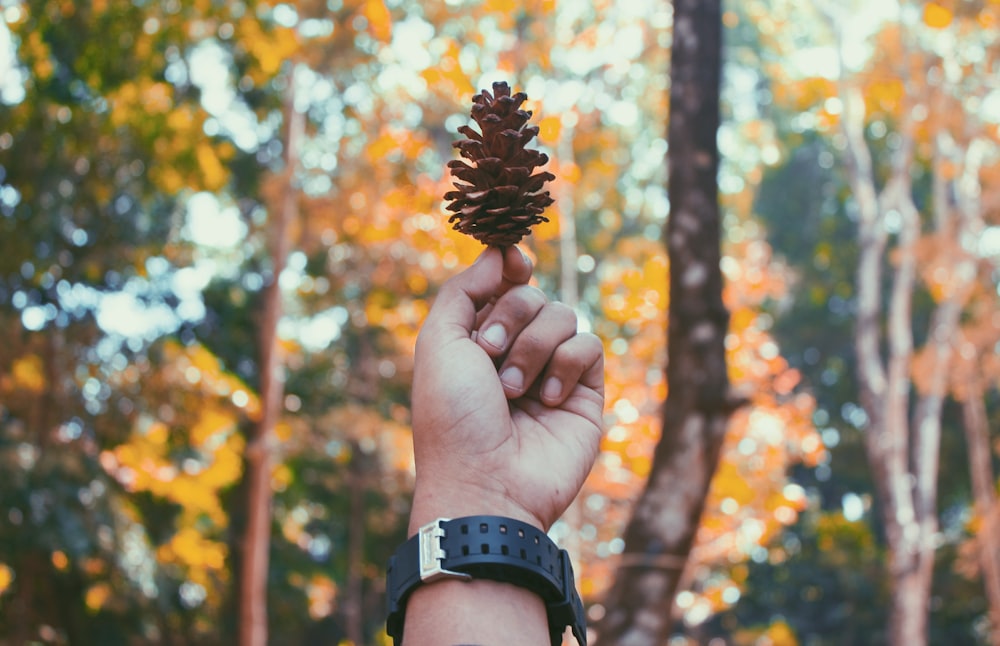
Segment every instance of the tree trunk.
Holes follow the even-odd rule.
[[[279,355],[277,328],[283,310],[279,279],[286,263],[289,245],[288,226],[294,219],[297,208],[297,196],[294,180],[299,141],[304,127],[304,115],[296,111],[294,104],[294,79],[291,75],[285,109],[286,137],[285,178],[280,204],[271,205],[272,220],[269,234],[271,249],[272,275],[263,295],[259,333],[260,353],[260,419],[251,432],[246,448],[247,520],[242,552],[239,603],[239,646],[266,646],[268,639],[267,610],[267,585],[268,579],[272,497],[271,479],[275,438],[274,429],[280,416],[284,391],[284,383]]]
[[[859,211],[859,263],[856,275],[857,305],[855,344],[858,368],[859,398],[868,417],[864,440],[879,503],[888,546],[891,596],[888,629],[891,644],[919,646],[926,643],[928,605],[933,564],[930,524],[936,526],[936,510],[928,511],[927,500],[918,500],[913,483],[930,470],[936,475],[937,435],[915,438],[919,448],[911,471],[909,407],[910,369],[913,353],[911,322],[912,296],[916,273],[914,245],[919,235],[919,216],[910,197],[909,169],[913,138],[905,132],[892,176],[880,195],[876,192],[870,155],[863,137],[864,102],[855,90],[844,90],[843,125],[847,143],[847,171]],[[881,293],[886,235],[884,213],[894,208],[901,218],[897,249],[898,261],[885,317],[888,337],[886,365],[882,358],[881,323],[883,316]],[[934,465],[920,463],[930,450],[933,454]]]
[[[347,638],[353,644],[359,645],[363,643],[363,572],[365,564],[365,503],[367,459],[360,447],[360,442],[351,440],[350,444],[351,450],[351,458],[348,468],[347,481],[349,493],[349,519],[347,535],[347,564],[346,593],[343,599],[343,610]]]
[[[841,122],[845,141],[845,168],[858,209],[859,264],[856,276],[857,320],[855,335],[860,400],[868,417],[865,439],[888,547],[891,597],[888,625],[889,640],[893,645],[920,646],[927,643],[929,604],[933,574],[935,542],[938,531],[937,492],[942,415],[962,312],[976,276],[975,262],[967,248],[979,221],[978,156],[972,144],[963,154],[945,129],[937,133],[934,142],[932,219],[938,239],[935,264],[947,277],[947,286],[932,314],[918,383],[920,392],[911,417],[910,396],[913,385],[912,301],[917,277],[916,243],[921,234],[921,218],[912,197],[911,174],[914,146],[913,104],[903,105],[900,144],[894,155],[889,177],[881,192],[876,191],[876,177],[864,134],[864,102],[858,90],[841,81],[840,93],[844,106]],[[888,304],[883,305],[880,291],[884,276],[888,224],[885,217],[890,213],[898,218],[899,230],[892,254],[896,262]],[[944,111],[944,91],[938,97],[937,111]],[[947,168],[965,169],[956,178]],[[838,32],[838,46],[843,64],[843,44]],[[885,320],[885,339],[880,327]]]
[[[982,521],[976,539],[978,543],[980,568],[989,608],[990,626],[990,643],[994,646],[1000,646],[1000,509],[995,486],[996,480],[993,472],[988,423],[980,380],[976,375],[962,404],[964,427],[969,456],[971,481],[976,513]]]
[[[719,103],[721,67],[721,4],[719,0],[675,0],[668,155],[670,212],[666,232],[670,265],[667,381],[669,388],[663,411],[663,433],[654,453],[650,476],[624,534],[625,549],[605,604],[606,613],[597,626],[597,643],[639,646],[665,644],[671,628],[671,606],[694,539],[716,465],[732,406],[723,343],[728,326],[728,314],[722,302],[722,278],[720,268],[720,221],[717,194]]]

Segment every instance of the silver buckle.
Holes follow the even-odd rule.
[[[428,583],[445,578],[468,580],[472,578],[469,574],[443,569],[441,563],[447,556],[441,544],[441,540],[446,535],[442,523],[451,520],[446,518],[440,518],[421,527],[418,534],[419,568],[421,582]]]

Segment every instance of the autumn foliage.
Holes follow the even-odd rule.
[[[574,306],[583,325],[602,337],[607,355],[607,407],[602,451],[577,503],[551,533],[572,552],[591,621],[599,618],[613,568],[627,565],[620,534],[650,469],[667,387],[664,371],[669,266],[662,237],[669,211],[664,164],[671,13],[661,2],[431,2],[367,0],[92,2],[26,0],[2,4],[0,92],[0,508],[0,643],[231,644],[247,513],[243,507],[248,439],[261,414],[259,333],[263,292],[277,284],[283,311],[274,335],[283,391],[272,435],[268,629],[298,643],[383,644],[384,560],[404,537],[412,474],[407,412],[413,343],[439,284],[476,258],[482,245],[450,227],[442,195],[454,189],[446,165],[478,89],[504,79],[528,94],[518,108],[540,116],[526,137],[537,149],[553,202],[522,245],[535,262],[537,286]],[[829,18],[807,3],[755,0],[726,11],[727,64],[719,178],[729,380],[748,401],[733,417],[675,609],[679,643],[831,643],[882,634],[887,607],[884,527],[862,447],[867,420],[858,400],[851,338],[856,299],[855,193],[846,179],[842,125],[851,107],[841,95]],[[942,1],[905,4],[904,14],[873,17],[842,77],[858,93],[877,186],[882,186],[904,137],[914,144],[906,169],[918,215],[913,245],[913,308],[901,323],[914,334],[913,354],[900,371],[914,397],[941,391],[942,433],[934,605],[928,631],[941,643],[989,643],[990,617],[983,589],[995,519],[997,384],[1000,142],[995,81],[1000,4]],[[284,198],[294,203],[287,264],[275,271],[271,225]],[[964,430],[978,419],[985,443],[973,496]],[[957,313],[954,336],[937,346],[928,321],[943,302]],[[293,112],[303,120],[302,143],[289,161],[285,126]],[[902,219],[884,218],[886,240],[898,241]],[[887,283],[904,256],[886,249]],[[945,370],[935,353],[946,345],[952,354]]]

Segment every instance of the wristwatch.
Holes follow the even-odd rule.
[[[396,646],[401,645],[406,605],[409,595],[420,585],[443,579],[485,579],[513,584],[531,590],[542,597],[546,606],[552,646],[560,646],[565,628],[569,626],[580,646],[586,646],[586,629],[583,605],[576,589],[571,561],[566,551],[558,548],[544,532],[529,524],[510,518],[495,516],[469,516],[455,519],[440,518],[420,528],[417,534],[404,543],[389,560],[387,571],[387,588],[388,606],[387,631]]]

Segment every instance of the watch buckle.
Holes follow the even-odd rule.
[[[419,572],[420,578],[423,583],[429,583],[446,578],[468,580],[472,578],[469,574],[443,569],[442,564],[447,555],[442,545],[442,540],[445,536],[445,530],[441,524],[450,520],[446,518],[440,518],[421,527],[418,532]]]

